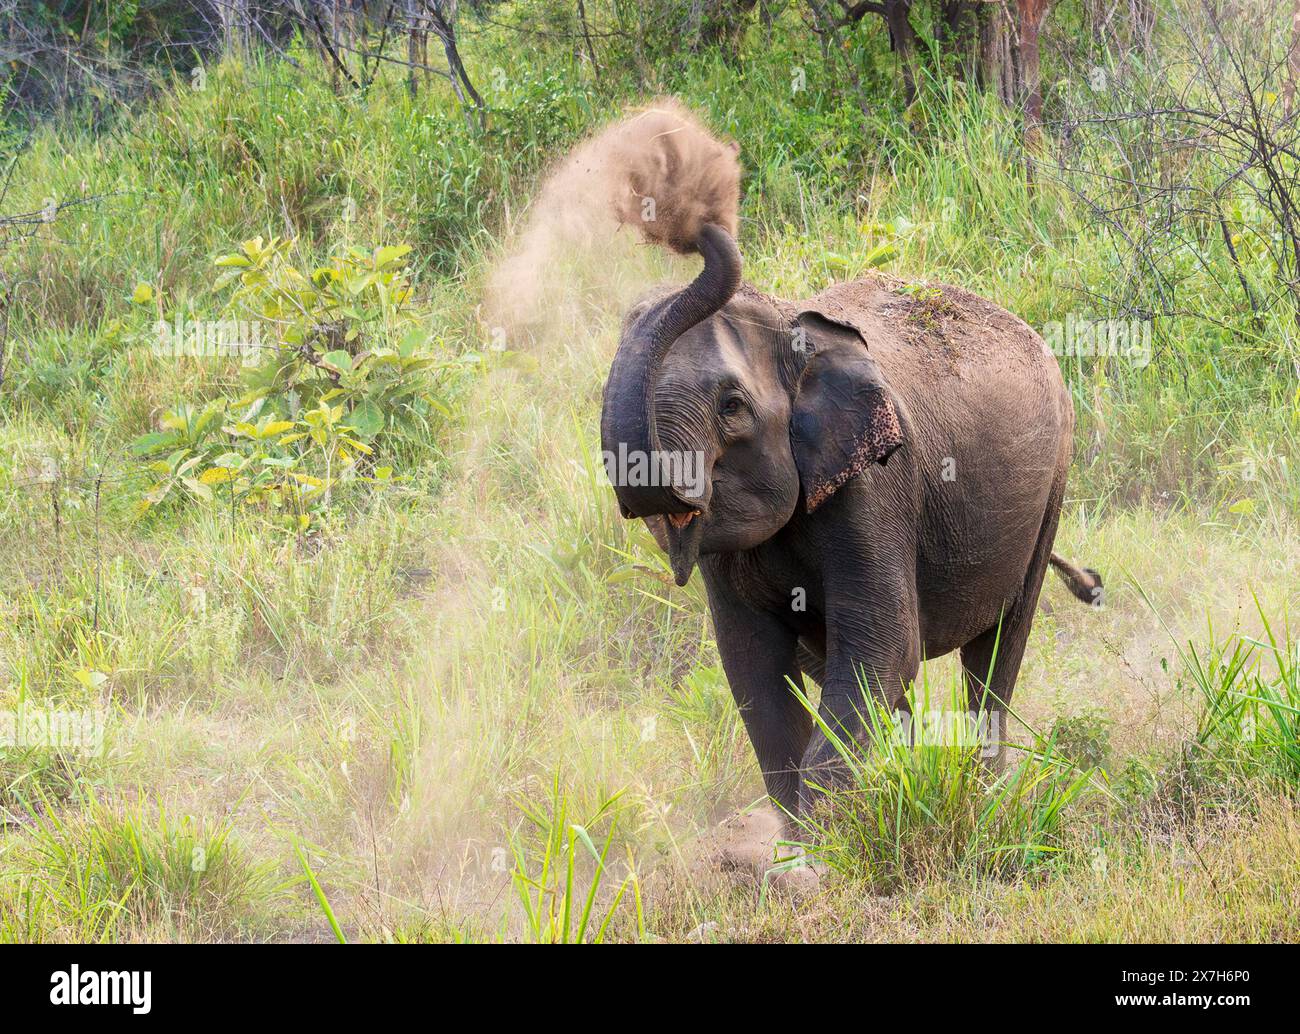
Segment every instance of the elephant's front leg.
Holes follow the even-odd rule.
[[[775,617],[742,604],[725,584],[716,584],[706,578],[719,654],[759,763],[768,794],[779,807],[792,815],[797,810],[800,794],[800,764],[812,731],[812,717],[790,686],[804,687],[796,658],[797,635]]]
[[[848,771],[835,740],[852,749],[864,744],[868,715],[867,692],[871,694],[874,703],[886,716],[906,707],[905,690],[916,679],[920,656],[920,639],[915,588],[905,579],[883,582],[879,579],[854,581],[838,578],[827,583],[827,655],[818,722],[799,765],[802,773],[800,809],[805,812],[814,804],[818,788],[840,787]]]

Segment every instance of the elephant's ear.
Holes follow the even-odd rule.
[[[793,403],[790,432],[794,459],[802,482],[808,512],[812,512],[846,482],[875,463],[883,464],[904,441],[902,426],[893,395],[858,331],[831,321],[815,311],[805,311],[796,318],[796,340],[808,356],[797,383]]]

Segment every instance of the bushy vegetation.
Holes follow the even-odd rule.
[[[0,938],[631,939],[724,937],[1297,937],[1296,922],[1274,906],[1295,892],[1294,873],[1266,865],[1233,882],[1234,919],[1213,890],[1243,855],[1296,853],[1297,665],[1293,632],[1300,400],[1293,313],[1243,302],[1281,293],[1265,212],[1225,200],[1224,222],[1192,235],[1193,216],[1144,229],[1168,245],[1160,270],[1178,303],[1157,309],[1153,273],[1133,268],[1133,225],[1098,219],[1079,177],[1109,183],[1155,143],[1127,123],[1122,148],[1055,137],[1027,152],[1022,113],[922,52],[909,104],[879,25],[846,26],[826,54],[796,10],[741,25],[731,44],[668,53],[612,33],[596,70],[583,47],[520,35],[547,6],[521,3],[460,41],[483,98],[482,120],[443,82],[413,91],[404,66],[380,66],[355,90],[301,34],[167,78],[155,66],[149,103],[87,117],[76,107],[15,144],[5,209],[54,215],[2,251],[6,337],[0,367],[0,708],[96,712],[108,726],[102,752],[0,752]],[[1010,308],[1041,332],[1098,321],[1138,321],[1150,353],[1061,357],[1078,415],[1076,460],[1059,546],[1107,572],[1108,610],[1077,609],[1048,587],[1017,697],[1019,748],[999,775],[973,751],[900,741],[885,714],[852,783],[807,833],[824,889],[797,917],[778,889],[701,872],[699,836],[762,792],[750,749],[717,659],[699,581],[678,591],[646,530],[619,520],[597,458],[599,392],[628,290],[602,253],[577,261],[563,341],[498,343],[481,309],[483,286],[551,162],[623,106],[673,92],[739,145],[746,172],[740,240],[749,281],[790,297],[878,268],[911,279],[960,283]],[[1046,116],[1067,114],[1081,95],[1073,57],[1048,54]],[[1182,153],[1190,182],[1213,187],[1217,154]],[[692,266],[640,255],[646,269],[682,281]]]
[[[809,837],[813,858],[841,873],[857,877],[882,893],[954,872],[970,876],[1000,878],[1032,871],[1060,852],[1067,810],[1094,788],[1095,769],[1078,766],[1056,752],[1055,742],[1038,743],[999,774],[992,763],[1002,746],[1002,730],[979,728],[974,715],[966,715],[964,686],[956,685],[948,694],[923,686],[909,694],[907,721],[886,711],[872,694],[866,697],[864,742],[847,741],[827,725],[804,698],[816,722],[830,740],[849,773],[848,784],[800,833]]]
[[[6,940],[54,940],[88,942],[113,939],[222,940],[255,936],[257,923],[266,921],[263,909],[279,894],[268,863],[251,861],[226,824],[211,828],[189,816],[175,817],[140,804],[112,810],[91,796],[81,813],[36,815],[31,833],[6,853],[6,886],[0,897],[0,935]]]

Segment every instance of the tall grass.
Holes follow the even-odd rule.
[[[1067,811],[1100,785],[1095,770],[1081,769],[1057,753],[1051,740],[1016,753],[1021,757],[999,776],[990,762],[1004,746],[999,739],[1006,731],[980,727],[978,717],[966,711],[964,687],[955,684],[949,693],[931,692],[927,683],[908,691],[909,713],[889,712],[874,693],[865,692],[860,743],[827,724],[801,692],[795,691],[833,747],[848,776],[801,823],[809,856],[842,876],[865,882],[883,893],[950,875],[1002,879],[1032,871],[1060,852]]]
[[[712,642],[701,583],[672,588],[665,560],[639,523],[621,521],[599,468],[596,427],[601,383],[619,323],[605,293],[556,273],[556,293],[581,292],[564,344],[545,354],[490,357],[456,382],[439,440],[410,442],[402,485],[333,510],[314,536],[287,535],[253,515],[169,510],[142,524],[130,516],[136,481],[120,449],[175,404],[230,393],[237,368],[159,362],[139,336],[158,317],[219,315],[210,261],[246,236],[293,236],[304,261],[349,244],[412,243],[419,318],[453,357],[480,349],[479,288],[506,234],[525,214],[540,171],[578,137],[642,93],[635,69],[610,68],[597,84],[571,71],[568,55],[542,47],[526,68],[491,31],[464,41],[470,67],[510,67],[485,134],[467,127],[447,93],[431,90],[412,101],[399,74],[358,97],[336,97],[310,54],[299,69],[262,59],[210,69],[204,92],[182,84],[100,137],[63,124],[40,130],[16,167],[10,198],[16,208],[38,210],[47,195],[105,194],[4,257],[18,294],[0,425],[0,702],[108,708],[122,726],[111,762],[87,766],[37,752],[0,759],[4,807],[35,817],[0,834],[0,936],[9,939],[300,935],[303,913],[319,936],[461,939],[499,927],[538,942],[642,938],[680,894],[695,926],[697,887],[673,867],[721,814],[761,793],[757,769]],[[745,46],[742,75],[708,54],[677,55],[653,85],[676,91],[741,144],[746,173],[741,240],[747,275],[758,287],[795,298],[871,268],[964,284],[989,295],[1038,326],[1078,309],[1118,270],[1087,220],[1050,183],[1026,190],[1011,116],[979,93],[928,81],[910,112],[884,94],[869,115],[818,71],[791,93],[804,39],[781,26]],[[1062,363],[1079,414],[1078,453],[1064,531],[1099,569],[1134,551],[1196,609],[1223,613],[1243,563],[1280,594],[1300,493],[1283,457],[1299,455],[1300,394],[1226,313],[1223,328],[1171,321],[1149,368],[1081,360]],[[1057,869],[1072,822],[1098,786],[1076,742],[1039,741],[1002,774],[987,771],[977,749],[901,740],[878,712],[863,746],[839,743],[853,778],[805,833],[856,903],[930,879],[994,881]],[[1206,707],[1193,749],[1210,788],[1221,775],[1294,786],[1296,666],[1288,629],[1249,642],[1194,644],[1199,664],[1181,666]],[[1118,593],[1112,612],[1042,616],[1018,696],[1041,711],[1077,705],[1113,708],[1118,754],[1133,750],[1132,683],[1168,692],[1164,674],[1116,672],[1147,631]],[[279,839],[264,836],[269,821],[330,849],[329,895]],[[514,866],[497,881],[474,870],[461,898],[453,874],[486,845],[507,845]],[[142,781],[186,802],[166,811],[114,801]],[[849,53],[868,84],[886,43],[868,36]],[[308,879],[297,898],[273,893],[276,863]],[[1158,866],[1123,893],[1138,896],[1167,876]],[[1188,271],[1187,292],[1231,271]],[[228,810],[232,784],[259,806]],[[374,920],[371,893],[401,914]],[[151,306],[130,301],[140,282],[154,287]],[[196,846],[210,858],[203,874],[186,865]],[[43,460],[58,461],[54,483],[40,479]]]
[[[1290,793],[1300,793],[1300,642],[1292,641],[1288,621],[1278,634],[1256,598],[1256,605],[1264,631],[1263,640],[1237,634],[1220,641],[1212,633],[1203,649],[1189,643],[1182,652],[1187,676],[1201,699],[1202,711],[1187,758],[1192,767],[1205,770],[1208,778],[1234,777],[1276,783]]]
[[[606,799],[585,823],[570,822],[568,800],[556,773],[548,807],[539,808],[524,800],[520,807],[534,827],[537,846],[531,852],[524,837],[516,835],[510,842],[516,864],[511,877],[522,909],[526,938],[538,943],[601,943],[626,894],[631,891],[636,933],[644,937],[645,927],[640,885],[629,853],[626,874],[615,887],[610,852],[614,840],[619,793]],[[604,820],[609,828],[599,849],[592,837],[591,827]]]
[[[268,908],[283,891],[268,863],[251,859],[228,821],[213,823],[175,814],[142,801],[133,806],[111,806],[92,796],[81,811],[70,813],[43,806],[27,813],[31,828],[20,840],[7,844],[0,894],[5,906],[0,936],[26,938],[32,931],[14,924],[33,925],[35,914],[42,913],[37,926],[76,941],[151,939],[212,940],[254,935]]]

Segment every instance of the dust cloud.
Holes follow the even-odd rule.
[[[660,248],[645,248],[647,242],[684,256],[694,251],[694,240],[704,222],[715,222],[737,235],[740,175],[737,146],[716,139],[696,116],[674,98],[662,98],[632,112],[581,143],[560,162],[544,182],[522,228],[488,278],[484,310],[490,333],[513,351],[568,340],[593,317],[623,312],[650,285],[670,271],[678,281],[690,278],[686,266],[666,267]]]
[[[600,392],[625,311],[663,281],[683,284],[699,270],[699,258],[683,258],[706,220],[737,232],[740,171],[736,148],[717,139],[678,101],[663,98],[634,111],[591,136],[555,165],[514,227],[507,226],[500,257],[487,271],[479,318],[487,349],[507,354],[491,362],[464,408],[473,415],[456,447],[455,483],[442,495],[438,538],[428,558],[438,577],[420,619],[429,631],[406,676],[425,720],[409,786],[409,802],[388,834],[388,862],[396,898],[422,900],[431,892],[472,912],[494,917],[510,884],[514,858],[505,858],[506,833],[519,822],[518,793],[546,794],[537,778],[563,764],[569,790],[581,799],[609,781],[631,787],[649,782],[625,751],[611,751],[595,765],[590,752],[615,741],[580,696],[563,691],[567,658],[552,655],[544,674],[520,627],[553,650],[563,635],[546,614],[553,568],[543,560],[617,517],[611,496],[579,460],[583,430],[594,440]],[[530,704],[540,681],[546,682],[546,706],[540,713]],[[515,731],[522,714],[532,715],[526,742]],[[595,612],[584,615],[594,633],[604,625]]]

